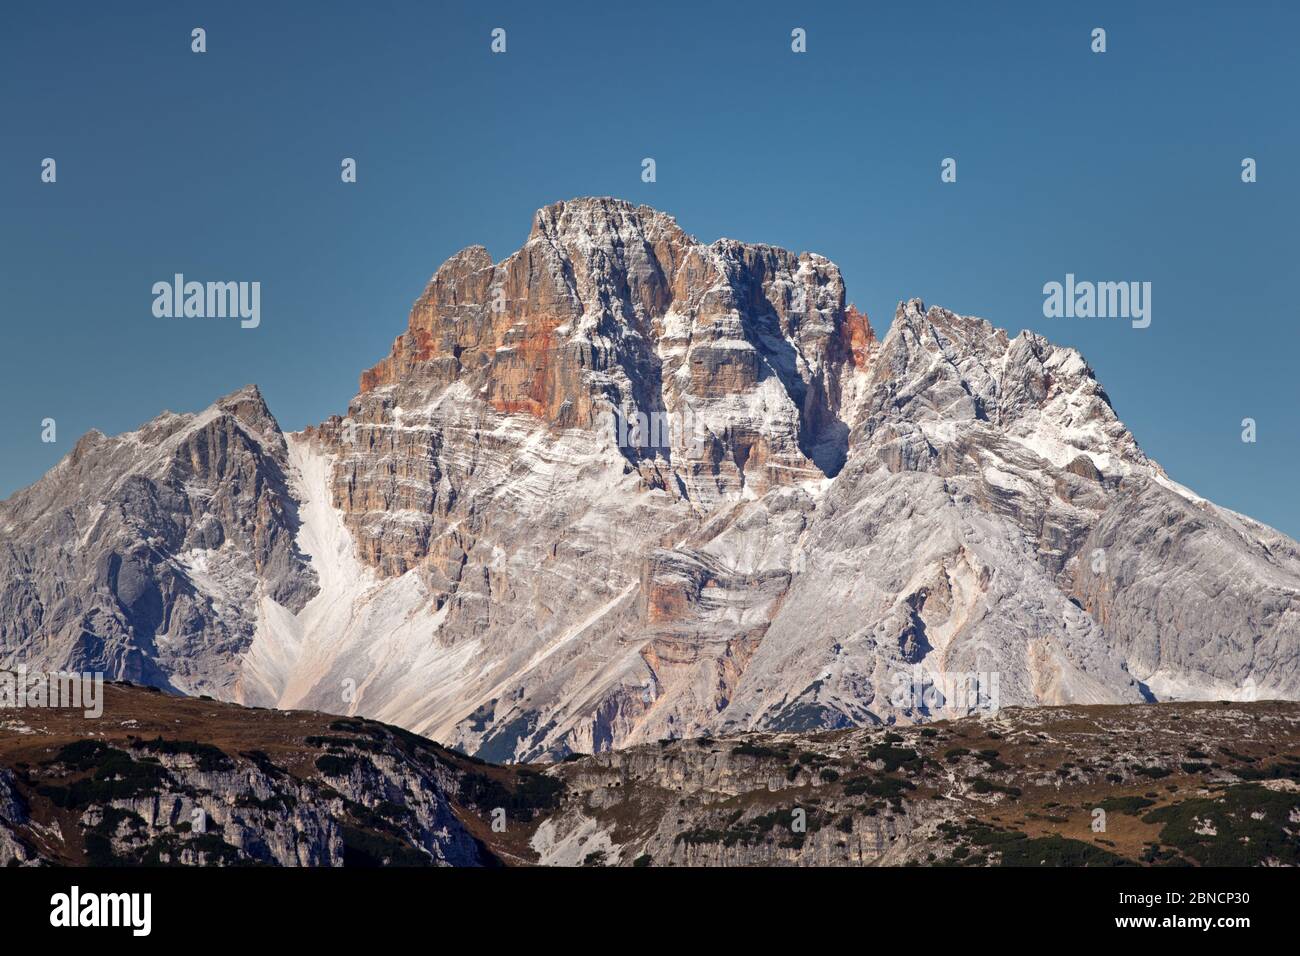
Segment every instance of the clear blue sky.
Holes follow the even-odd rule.
[[[521,245],[536,207],[575,195],[609,194],[660,207],[704,241],[723,236],[821,252],[840,263],[851,297],[883,334],[899,299],[914,297],[1080,347],[1141,443],[1179,482],[1300,537],[1297,296],[1299,5],[1292,3],[962,3],[106,3],[6,4],[0,16],[0,400],[0,496],[37,478],[92,426],[110,433],[133,428],[166,408],[191,411],[248,382],[258,383],[287,430],[344,410],[362,369],[384,355],[428,277],[456,249],[481,242],[499,259]],[[195,278],[261,281],[262,325],[154,319],[150,286],[179,272]],[[1149,280],[1153,285],[1153,325],[1043,318],[1042,285],[1069,272],[1095,280]],[[339,182],[341,157],[359,160],[359,184]],[[1242,157],[1258,159],[1259,182],[1240,183]],[[509,52],[492,56],[488,33],[505,27]],[[190,53],[192,27],[208,30],[208,53]],[[40,421],[57,419],[59,443],[40,443]],[[58,184],[40,183],[40,161],[58,160]],[[958,159],[958,183],[940,183],[940,161]],[[1258,420],[1258,444],[1240,442],[1240,420]],[[807,28],[808,53],[790,52],[790,30]],[[1107,28],[1108,53],[1090,52],[1090,30]],[[658,182],[640,182],[642,157],[657,159]]]

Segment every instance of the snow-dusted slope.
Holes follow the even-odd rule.
[[[293,502],[286,485],[286,447],[282,436],[255,386],[230,394],[194,416],[165,413],[136,431],[111,438],[90,431],[49,474],[0,505],[0,665],[99,671],[188,693],[230,694],[245,650],[256,632],[256,596],[266,593],[287,608],[298,609],[317,589],[314,577],[293,544]]]
[[[385,580],[358,560],[355,543],[338,510],[331,503],[330,476],[335,461],[301,435],[286,435],[294,481],[292,488],[300,504],[297,543],[320,580],[320,592],[295,615],[268,596],[261,597],[257,636],[244,659],[237,695],[239,702],[290,708],[311,705],[348,713],[366,709],[375,697],[374,683],[386,684],[385,672],[394,667],[406,688],[419,687],[418,702],[451,699],[475,662],[476,643],[467,640],[452,653],[441,653],[434,640],[441,618],[430,606],[430,596],[416,571]],[[391,703],[384,711],[388,719],[411,725],[418,708],[407,714]]]
[[[970,701],[899,695],[913,681],[949,689],[966,674],[979,674],[1003,705],[1297,693],[1295,604],[1300,576],[1286,540],[1181,491],[1140,450],[1078,352],[913,301],[903,304],[883,342],[845,302],[837,271],[823,259],[728,242],[699,246],[660,213],[601,199],[543,209],[523,251],[495,265],[477,248],[454,256],[429,283],[391,357],[368,373],[348,415],[290,442],[294,461],[311,461],[310,516],[322,500],[320,464],[329,454],[329,493],[365,567],[349,572],[348,623],[327,625],[294,694],[272,693],[271,702],[350,709],[399,722],[499,760],[711,731],[913,719],[968,710]],[[1188,546],[1221,554],[1262,549],[1236,584],[1214,562],[1171,565],[1143,539],[1151,522],[1189,526]],[[664,447],[620,447],[618,423],[662,411],[670,422]],[[1250,584],[1277,581],[1277,600],[1258,600]],[[1176,586],[1186,607],[1174,616],[1161,595]],[[1202,595],[1227,593],[1227,604],[1207,611]],[[342,703],[339,687],[356,683],[357,697]]]
[[[499,761],[733,729],[835,726],[963,713],[985,702],[950,693],[970,674],[1003,705],[1181,698],[1300,697],[1300,549],[1285,536],[1190,493],[1144,455],[1079,353],[912,300],[901,305],[883,341],[847,302],[838,269],[823,257],[725,240],[702,245],[654,209],[592,198],[541,209],[523,249],[497,264],[478,246],[451,257],[431,280],[389,356],[365,373],[347,414],[286,438],[253,393],[239,392],[198,416],[169,416],[118,440],[91,436],[43,481],[0,506],[0,526],[12,537],[0,561],[3,649],[50,661],[103,661],[110,672],[266,705],[318,708],[391,720]],[[909,694],[913,681],[950,691],[943,699]]]

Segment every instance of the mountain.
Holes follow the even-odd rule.
[[[300,610],[318,590],[316,575],[297,547],[296,502],[289,488],[288,444],[257,389],[251,386],[222,399],[198,415],[165,413],[137,431],[110,438],[92,430],[50,473],[0,506],[0,659],[53,669],[92,671],[188,693],[231,693],[238,660],[258,629],[254,594],[263,594],[291,612]]]
[[[883,340],[849,303],[838,267],[821,256],[726,240],[703,245],[661,212],[611,199],[580,199],[540,209],[522,249],[496,264],[481,246],[461,251],[436,270],[387,357],[365,372],[345,415],[287,436],[251,386],[197,415],[168,415],[117,439],[91,433],[44,479],[0,505],[0,666],[68,667],[251,704],[365,715],[416,731],[492,761],[523,761],[694,736],[916,722],[973,713],[990,702],[960,692],[967,674],[1004,706],[1300,697],[1300,550],[1282,534],[1194,495],[1145,456],[1078,352],[913,300],[901,304]]]
[[[540,766],[494,766],[382,722],[310,712],[262,710],[120,684],[104,686],[104,716],[90,727],[79,709],[0,710],[0,865],[548,866],[1179,865],[1300,865],[1300,703],[1188,703],[1020,708],[918,726],[666,740]]]

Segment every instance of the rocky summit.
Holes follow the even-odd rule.
[[[388,355],[364,373],[345,415],[284,435],[256,388],[244,388],[196,415],[165,414],[128,435],[87,435],[48,475],[0,505],[0,666],[92,671],[191,695],[385,720],[492,761],[527,761],[681,738],[758,731],[795,733],[961,717],[988,704],[953,691],[953,678],[976,674],[998,707],[1300,697],[1300,550],[1283,534],[1196,496],[1145,455],[1078,352],[913,300],[901,304],[883,340],[848,302],[839,268],[819,255],[727,240],[701,244],[662,212],[611,199],[580,199],[540,209],[523,248],[497,264],[479,245],[454,254],[432,277]]]

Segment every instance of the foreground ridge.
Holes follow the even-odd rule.
[[[947,866],[1296,865],[1300,860],[1294,820],[1300,815],[1300,703],[1262,702],[1019,708],[924,726],[664,741],[543,766],[500,767],[473,759],[388,724],[317,713],[256,710],[124,685],[110,685],[93,736],[76,710],[34,709],[0,714],[0,864],[375,866],[566,866],[943,865]]]

